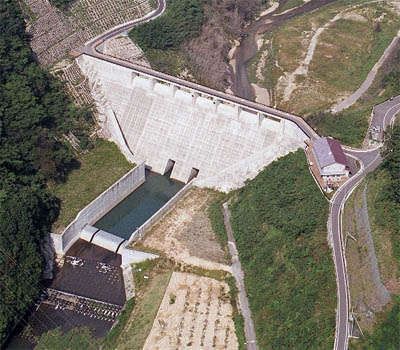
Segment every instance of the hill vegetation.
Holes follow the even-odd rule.
[[[237,201],[232,204],[232,223],[237,246],[245,275],[245,282],[260,349],[332,349],[334,340],[335,325],[336,289],[334,268],[330,250],[326,238],[326,225],[328,214],[328,204],[318,188],[309,172],[304,152],[300,150],[272,163],[237,193]]]
[[[141,48],[146,52],[150,49],[177,49],[182,42],[200,34],[201,29],[205,19],[204,17],[203,0],[170,0],[164,15],[154,20],[135,27],[129,32],[129,36],[138,43]]]
[[[64,11],[68,9],[72,4],[75,0],[50,0],[50,4],[51,3],[55,6]]]
[[[353,296],[353,305],[365,335],[364,337],[351,343],[351,349],[375,350],[382,349],[400,349],[400,301],[397,288],[400,284],[400,242],[399,238],[400,232],[400,183],[399,179],[400,167],[400,126],[398,125],[388,131],[384,148],[382,154],[385,158],[381,165],[373,172],[367,176],[365,181],[367,186],[368,213],[379,270],[380,279],[387,290],[392,293],[390,302],[386,304],[382,312],[376,314],[374,319],[364,311],[371,309],[374,313],[374,308],[368,298],[368,287],[358,296]],[[358,253],[353,254],[350,259],[361,260],[365,250],[359,249]],[[367,328],[366,318],[376,323]],[[350,201],[357,203],[357,194],[351,196]],[[354,271],[349,277],[351,282],[353,278],[357,278]],[[363,278],[365,272],[363,268],[359,278]],[[357,306],[359,300],[361,300],[362,307]],[[358,239],[357,232],[352,231]]]
[[[90,112],[75,108],[65,93],[63,87],[49,74],[37,65],[29,45],[29,37],[25,32],[25,24],[18,1],[5,0],[0,2],[0,272],[0,340],[4,337],[11,327],[25,312],[39,292],[38,288],[31,287],[40,280],[44,263],[40,249],[40,241],[58,215],[59,205],[57,198],[50,194],[46,186],[48,181],[59,182],[64,181],[69,170],[77,164],[68,143],[63,142],[63,135],[71,131],[81,140],[81,145],[90,145],[87,139],[91,116]]]
[[[176,76],[181,76],[188,80],[192,79],[204,85],[220,89],[225,89],[227,84],[227,57],[232,39],[239,37],[246,21],[252,18],[259,11],[264,0],[172,0],[167,2],[167,8],[165,14],[153,21],[135,27],[128,35],[145,51],[147,58],[154,69]]]

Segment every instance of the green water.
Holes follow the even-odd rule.
[[[170,179],[168,174],[163,176],[146,170],[146,182],[142,185],[93,225],[100,229],[128,240],[134,231],[144,223],[177,193],[184,185],[183,183]]]

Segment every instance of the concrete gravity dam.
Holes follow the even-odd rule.
[[[303,146],[308,137],[294,122],[251,108],[166,80],[161,79],[120,64],[84,54],[77,59],[83,72],[88,78],[92,93],[101,114],[101,121],[107,135],[117,143],[127,158],[137,163],[144,162],[153,171],[163,174],[172,169],[171,178],[181,181],[186,183],[197,175],[196,183],[198,186],[213,187],[223,191],[228,191],[242,186],[245,180],[256,176],[258,172],[275,159]]]

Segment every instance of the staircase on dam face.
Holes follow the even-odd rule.
[[[292,122],[284,119],[274,118],[221,101],[195,91],[142,75],[125,67],[92,57],[83,55],[78,58],[78,62],[93,88],[93,96],[102,106],[110,126],[112,120],[117,122],[119,129],[111,128],[115,140],[126,143],[125,147],[129,148],[138,162],[144,160],[153,171],[163,174],[173,165],[171,177],[185,183],[197,173],[199,185],[216,187],[226,191],[243,185],[246,179],[254,177],[264,167],[273,160],[303,146],[307,136]]]

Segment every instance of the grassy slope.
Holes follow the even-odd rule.
[[[136,305],[131,313],[124,329],[114,341],[111,345],[110,349],[120,349],[139,350],[143,348],[146,339],[150,332],[170,279],[172,272],[172,267],[169,262],[162,259],[148,260],[142,263],[134,264],[133,274],[136,294]],[[149,280],[144,278],[145,275],[150,276]]]
[[[300,150],[272,163],[253,180],[249,181],[245,187],[238,192],[238,199],[232,206],[232,223],[242,264],[245,272],[245,281],[260,349],[331,349],[333,345],[335,328],[336,286],[332,259],[326,240],[326,226],[328,211],[328,204],[321,194],[308,170],[304,152]]]
[[[249,64],[249,73],[252,82],[257,82],[261,86],[269,89],[277,99],[278,106],[304,116],[321,112],[332,106],[334,100],[345,94],[356,90],[397,32],[400,20],[398,16],[386,11],[382,4],[372,3],[368,5],[363,5],[364,10],[360,12],[368,21],[362,22],[349,18],[341,19],[334,23],[320,36],[319,41],[309,68],[308,76],[297,76],[298,89],[293,92],[289,102],[281,101],[282,91],[276,91],[279,77],[285,72],[292,72],[296,69],[303,58],[304,50],[309,45],[302,42],[306,37],[309,42],[313,22],[317,28],[323,25],[346,7],[371,1],[367,0],[350,1],[346,0],[340,0],[309,14],[295,18],[271,33],[265,34],[265,39],[273,40],[268,45],[264,45],[264,49],[268,49],[262,82],[255,78],[255,70],[261,56],[260,54]],[[325,113],[319,118],[315,118],[311,123],[322,135],[330,135],[349,145],[360,146],[368,129],[368,119],[373,105],[386,99],[397,92],[387,90],[378,96],[381,91],[381,78],[377,78],[376,81],[367,93],[366,97],[340,115],[332,115]],[[376,21],[385,11],[386,13],[381,22],[381,32],[376,32]],[[279,68],[275,65],[278,56]]]
[[[66,182],[52,187],[51,190],[53,194],[61,200],[61,210],[58,219],[53,225],[53,232],[59,232],[69,224],[83,208],[130,170],[134,166],[125,159],[125,158],[114,143],[103,140],[98,140],[94,149],[79,158],[80,167],[69,174]]]
[[[400,299],[393,296],[400,293],[400,260],[393,255],[392,238],[394,225],[392,221],[394,209],[393,204],[381,200],[380,194],[384,192],[388,182],[388,177],[385,171],[378,168],[363,182],[368,184],[367,191],[368,212],[380,274],[382,282],[392,295],[393,299],[385,308],[383,312],[377,314],[376,321],[373,329],[371,325],[366,325],[363,321],[364,315],[356,309],[355,310],[362,322],[361,323],[364,332],[368,331],[369,335],[365,338],[360,340],[352,340],[350,349],[375,349],[373,350],[383,349],[383,345],[387,349],[397,349],[393,345],[388,336],[382,336],[382,342],[378,341],[373,337],[379,337],[385,329],[390,330],[397,326],[397,333],[400,334],[400,323],[394,319],[390,320],[392,313],[399,313]],[[346,205],[344,222],[346,223],[349,212],[349,207],[355,204],[361,191],[355,191],[350,197]],[[348,264],[351,265],[353,260],[358,261],[363,253],[361,249],[350,254],[347,250]],[[359,292],[362,297],[367,297],[370,292],[368,289],[354,291],[354,287],[350,284],[352,299],[357,298]],[[349,269],[350,279],[364,278],[363,270]],[[400,337],[398,337],[398,345],[400,345]]]

